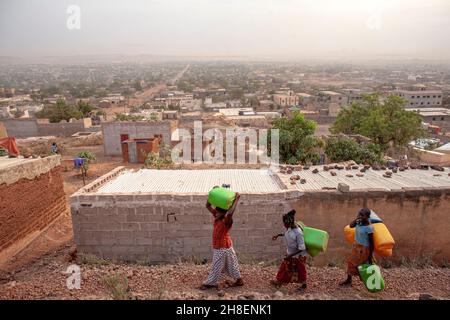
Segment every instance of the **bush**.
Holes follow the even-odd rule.
[[[104,278],[104,282],[113,299],[116,300],[129,300],[132,298],[129,285],[128,283],[128,279],[123,275],[119,274],[111,276],[108,276]]]
[[[274,120],[273,129],[279,129],[279,151],[280,161],[290,164],[294,164],[303,163],[303,164],[318,163],[320,159],[318,151],[323,145],[323,141],[314,135],[316,124],[315,122],[304,118],[304,116],[298,112],[293,112],[292,118],[282,118]],[[268,134],[267,140],[270,144],[271,138],[271,130]]]
[[[356,141],[348,138],[331,138],[326,142],[325,153],[329,158],[333,162],[339,162],[352,160],[358,163],[368,163],[366,164],[381,163],[382,153],[380,147],[376,145],[371,144],[364,146],[359,145]]]
[[[83,158],[85,159],[84,164],[82,169],[87,173],[87,171],[89,167],[90,162],[94,162],[96,159],[95,155],[92,152],[88,151],[80,151],[76,156],[76,157]]]

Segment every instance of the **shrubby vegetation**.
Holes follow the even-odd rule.
[[[58,123],[63,120],[68,121],[73,118],[78,119],[91,116],[94,109],[90,104],[80,101],[75,105],[69,105],[63,100],[59,100],[54,104],[46,105],[42,110],[36,113],[36,118],[47,118],[52,123]]]
[[[329,158],[333,162],[340,162],[344,161],[353,160],[358,163],[371,164],[380,163],[382,159],[382,154],[381,149],[377,144],[360,145],[355,141],[349,138],[331,138],[326,141],[325,153]]]
[[[340,111],[330,130],[334,133],[355,134],[360,134],[371,139],[373,143],[379,146],[384,153],[390,146],[394,147],[402,147],[408,144],[412,140],[424,136],[425,133],[421,126],[422,121],[418,114],[404,109],[406,101],[400,97],[393,95],[388,96],[386,100],[381,102],[378,94],[365,95],[361,102],[356,102]]]
[[[318,163],[320,159],[319,149],[325,145],[322,140],[314,135],[316,124],[314,121],[305,119],[303,115],[298,112],[293,112],[293,116],[291,119],[287,118],[281,118],[274,121],[273,126],[274,129],[279,129],[279,141],[280,161],[291,164],[303,163],[302,164]],[[269,133],[268,141],[270,141],[270,131]]]

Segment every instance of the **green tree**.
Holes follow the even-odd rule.
[[[339,162],[344,161],[353,160],[358,163],[368,163],[366,164],[380,163],[382,154],[380,148],[374,144],[370,144],[366,146],[359,145],[356,141],[348,138],[336,138],[332,137],[326,141],[325,153],[329,158],[333,162]]]
[[[314,135],[316,124],[315,122],[304,118],[304,116],[298,112],[293,112],[292,118],[284,118],[276,119],[273,124],[273,129],[279,129],[279,151],[280,161],[291,164],[304,163],[316,163],[320,160],[320,156],[318,149],[323,146],[323,141]],[[270,142],[270,131],[268,140]]]
[[[83,163],[83,165],[78,168],[77,169],[81,171],[82,176],[83,180],[83,184],[85,184],[85,177],[87,176],[87,172],[89,168],[89,164],[92,162],[96,161],[96,159],[95,154],[89,151],[80,151],[76,156],[76,157],[85,159]]]
[[[58,123],[63,120],[69,121],[72,118],[79,119],[83,117],[83,113],[79,111],[77,107],[68,105],[66,103],[63,99],[59,99],[56,104],[47,105],[40,111],[36,113],[36,118],[48,118],[51,123]]]
[[[370,138],[376,144],[380,146],[383,151],[388,150],[390,143],[395,147],[400,147],[404,146],[410,141],[424,135],[424,131],[421,126],[422,121],[418,114],[404,109],[406,101],[400,97],[393,95],[388,96],[384,102],[380,102],[378,94],[365,95],[361,102],[356,102],[340,111],[335,121],[330,129],[332,133],[360,134]]]
[[[76,107],[82,114],[84,118],[89,117],[94,109],[89,103],[85,102],[84,102],[80,100],[77,104]]]

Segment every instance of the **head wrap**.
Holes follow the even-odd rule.
[[[294,223],[295,219],[294,219],[296,211],[294,210],[292,210],[287,213],[283,215],[283,223],[286,225],[292,225]]]

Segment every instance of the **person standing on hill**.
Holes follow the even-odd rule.
[[[350,286],[352,283],[352,276],[359,276],[358,266],[365,263],[373,264],[373,259],[374,243],[373,236],[374,228],[370,221],[371,210],[367,208],[363,208],[358,213],[357,217],[350,225],[351,228],[355,228],[355,241],[354,241],[351,253],[347,260],[347,279],[339,284],[342,286]]]
[[[58,154],[59,152],[58,153],[58,148],[56,142],[53,142],[50,149],[52,150],[50,150],[52,154]]]
[[[216,207],[215,209],[208,201],[206,204],[206,208],[214,215],[213,242],[213,256],[211,269],[207,278],[200,288],[203,290],[211,288],[218,288],[218,282],[223,273],[234,279],[235,283],[227,283],[231,286],[243,286],[244,283],[241,277],[238,260],[234,250],[232,240],[229,232],[232,226],[233,222],[232,218],[238,203],[240,196],[237,192],[232,206],[227,210]]]

